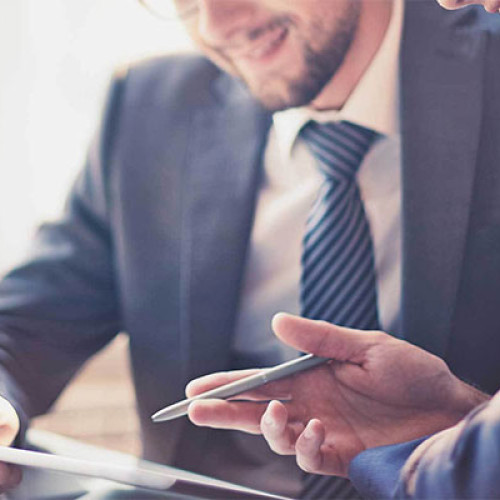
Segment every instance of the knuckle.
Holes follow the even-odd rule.
[[[289,445],[281,440],[264,435],[264,439],[265,438],[271,450],[275,453],[279,455],[289,455],[293,453],[293,451]]]
[[[270,442],[269,445],[272,451],[277,454],[282,455],[286,455],[290,454],[290,450],[289,447],[287,447],[280,443],[274,443]]]
[[[282,454],[280,448],[271,443],[268,443],[270,448],[274,453],[280,455],[284,455]]]
[[[372,332],[373,341],[374,340],[378,343],[385,343],[391,340],[391,337],[384,332],[379,330],[377,330]]]
[[[297,455],[296,458],[297,465],[304,471],[308,473],[315,473],[316,471],[311,462],[300,455]]]
[[[319,334],[317,339],[316,350],[320,352],[327,349],[328,347],[329,334],[328,329],[331,328],[331,325],[325,322],[325,327]]]

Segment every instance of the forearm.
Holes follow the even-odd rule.
[[[456,426],[440,433],[420,445],[410,457],[401,474],[401,481],[397,496],[415,498],[498,498],[500,494],[500,479],[498,472],[500,465],[500,392],[491,401],[477,408]]]
[[[498,498],[500,494],[500,477],[498,473],[500,466],[500,392],[491,401],[477,407],[464,419],[458,424],[423,440],[372,449],[358,455],[351,464],[350,478],[363,495],[369,498],[417,498],[421,499],[450,498]],[[485,395],[477,391],[476,395],[469,391],[471,404],[484,399]]]

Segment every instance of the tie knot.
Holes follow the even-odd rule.
[[[318,161],[319,167],[323,174],[329,178],[337,181],[352,180],[356,174],[364,157],[377,134],[372,130],[346,121],[336,122],[320,123],[310,120],[301,131],[300,135]]]

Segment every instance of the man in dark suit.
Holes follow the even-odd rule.
[[[281,340],[299,350],[334,359],[328,365],[264,387],[248,396],[259,403],[238,407],[238,403],[223,401],[202,401],[190,405],[190,419],[197,424],[263,434],[271,449],[279,454],[294,455],[303,470],[319,474],[348,475],[362,495],[371,498],[498,498],[500,494],[500,480],[498,474],[500,450],[500,390],[492,398],[454,376],[443,361],[423,350],[379,332],[347,330],[324,322],[317,322],[279,314],[273,321],[275,331]],[[208,375],[190,383],[186,391],[191,396],[248,375],[234,372]],[[471,4],[481,5],[490,13],[500,13],[500,0],[461,1],[438,0],[443,7],[454,10]],[[263,406],[261,402],[279,398],[289,400],[286,404],[276,401]]]
[[[6,276],[0,285],[0,387],[6,403],[3,443],[22,436],[29,417],[46,411],[82,363],[120,331],[128,332],[146,457],[290,495],[300,495],[303,476],[291,457],[275,457],[259,439],[194,429],[185,420],[154,426],[148,417],[161,407],[182,397],[187,380],[217,370],[275,363],[296,355],[275,341],[266,328],[275,310],[299,311],[300,249],[306,216],[320,184],[315,162],[300,133],[309,120],[354,123],[357,131],[369,129],[375,137],[356,174],[372,235],[380,326],[445,358],[455,372],[492,392],[500,379],[496,353],[500,323],[496,301],[500,285],[500,228],[498,202],[500,176],[494,160],[500,156],[497,128],[500,105],[496,89],[500,68],[494,63],[500,42],[499,26],[475,12],[441,15],[431,2],[335,2],[291,0],[178,0],[178,6],[194,39],[212,60],[237,78],[227,75],[203,57],[182,57],[149,62],[118,75],[112,86],[102,127],[59,223],[42,226],[28,260]]]

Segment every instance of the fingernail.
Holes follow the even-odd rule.
[[[313,421],[310,421],[307,425],[304,431],[303,435],[305,439],[312,439],[314,436],[314,434],[311,423]]]
[[[271,402],[268,406],[267,410],[266,411],[263,416],[263,421],[264,425],[273,429],[277,429],[275,428],[277,427],[275,418],[272,416],[271,409],[273,402]]]
[[[267,413],[265,413],[263,419],[264,424],[269,427],[275,427],[275,422],[271,415]]]

